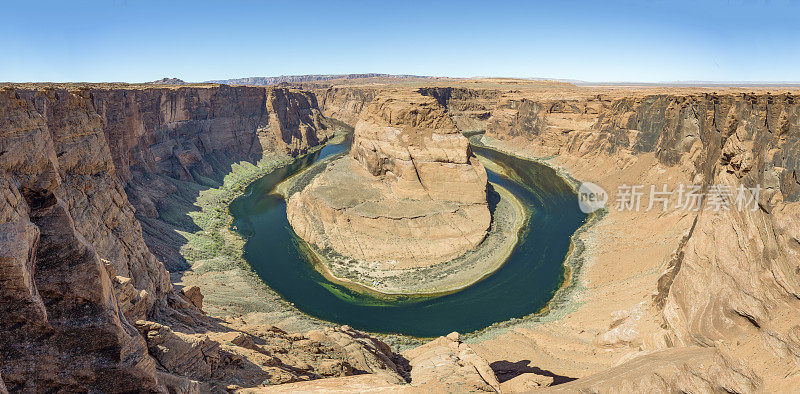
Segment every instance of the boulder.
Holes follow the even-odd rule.
[[[190,286],[182,289],[182,295],[193,305],[199,309],[202,309],[203,301],[204,297],[200,290],[199,286]]]
[[[500,392],[500,383],[486,360],[476,354],[467,344],[460,342],[458,333],[452,333],[445,337],[440,337],[419,347],[404,352],[403,356],[408,360],[411,367],[410,376],[410,385],[417,387],[423,387],[434,392],[472,392],[477,391]]]

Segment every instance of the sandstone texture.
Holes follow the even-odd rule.
[[[798,92],[747,88],[684,88],[576,87],[568,84],[475,79],[460,81],[309,83],[307,91],[262,87],[118,85],[4,85],[0,90],[0,325],[0,392],[89,392],[358,391],[461,392],[469,391],[660,392],[796,392],[800,386],[798,370],[800,211]],[[347,218],[389,233],[391,212],[430,206],[438,213],[486,210],[486,179],[458,132],[485,131],[481,141],[496,148],[542,160],[582,181],[591,181],[613,193],[621,184],[688,184],[763,187],[755,210],[610,211],[580,237],[583,263],[565,304],[555,304],[542,319],[522,319],[465,339],[453,334],[398,353],[379,339],[346,326],[291,333],[279,327],[293,311],[284,305],[280,317],[260,324],[255,315],[205,314],[202,309],[225,311],[212,288],[173,290],[169,273],[189,267],[179,252],[192,225],[186,218],[201,189],[215,186],[237,161],[255,162],[272,154],[299,155],[329,138],[333,119],[357,126],[353,154],[335,162],[293,199],[308,198],[315,213],[294,210],[293,226],[310,228],[312,214],[347,231]],[[458,217],[475,238],[452,237],[464,248],[490,226]],[[379,215],[369,215],[369,205],[356,210],[355,197],[376,203],[394,198]],[[417,217],[433,237],[448,228],[425,216]],[[350,195],[324,192],[349,183],[363,185]],[[408,240],[414,231],[392,228]],[[399,243],[383,236],[390,249]],[[401,201],[419,202],[403,208]]]
[[[122,181],[149,248],[171,271],[186,269],[188,265],[175,246],[185,241],[175,232],[176,228],[191,230],[193,225],[185,213],[195,210],[194,202],[201,187],[215,187],[237,161],[257,162],[264,157],[278,153],[296,155],[304,153],[328,139],[332,134],[316,106],[316,98],[311,94],[283,89],[220,86],[211,88],[190,87],[151,89],[113,89],[93,90],[89,96],[100,117],[118,178]]]
[[[302,191],[288,200],[287,215],[296,233],[307,242],[365,264],[375,264],[379,269],[398,269],[427,267],[457,258],[483,241],[490,227],[491,217],[487,202],[487,179],[485,169],[471,153],[468,143],[435,100],[419,97],[393,97],[376,100],[362,114],[356,125],[351,154],[332,163]]]
[[[403,353],[398,360],[403,363],[400,369],[408,378],[408,382],[389,382],[374,375],[360,375],[280,385],[241,391],[248,393],[275,392],[393,392],[412,393],[449,392],[501,392],[500,385],[488,363],[474,352],[467,344],[460,342],[459,333],[452,333],[445,337],[440,337],[421,346]]]
[[[410,385],[425,387],[438,392],[500,392],[500,385],[494,373],[488,363],[474,352],[471,347],[460,341],[459,333],[452,333],[444,337],[440,337],[423,345],[405,352],[403,356],[407,358],[411,367],[410,380]]]
[[[182,289],[182,294],[186,300],[199,309],[202,309],[202,304],[204,296],[202,294],[199,287],[195,286],[190,286],[190,287]]]
[[[235,160],[256,161],[267,154],[297,155],[326,140],[330,134],[326,119],[318,112],[313,94],[281,89],[210,87],[174,88],[39,86],[3,88],[0,92],[0,214],[0,326],[5,333],[0,339],[0,392],[224,392],[241,388],[367,374],[390,386],[407,383],[407,363],[380,340],[347,327],[319,329],[305,333],[290,333],[272,325],[259,325],[229,316],[224,320],[204,314],[204,295],[196,286],[175,291],[161,258],[168,260],[177,255],[181,237],[175,230],[186,228],[174,211],[185,212],[193,199],[184,187],[201,188],[224,174]],[[166,264],[174,269],[183,267],[178,259]]]
[[[608,101],[594,97],[565,103],[543,101],[538,104],[542,109],[523,116],[522,106],[514,122],[525,127],[495,127],[506,119],[490,125],[486,132],[505,146],[524,142],[537,157],[558,154],[557,163],[611,190],[624,183],[725,185],[735,190],[739,187],[764,187],[755,210],[713,210],[706,206],[698,212],[669,212],[665,215],[611,212],[605,222],[619,231],[641,225],[648,238],[662,237],[645,256],[640,251],[650,241],[610,241],[599,234],[590,241],[602,249],[615,269],[593,275],[594,292],[611,292],[621,278],[643,290],[629,294],[610,315],[611,321],[606,329],[598,329],[594,344],[620,352],[630,361],[604,373],[598,365],[594,376],[563,386],[563,390],[617,391],[753,392],[796,388],[798,377],[791,372],[796,344],[792,333],[800,326],[791,316],[796,304],[797,226],[798,164],[795,144],[798,138],[797,109],[793,94],[706,94],[695,95],[657,95]],[[578,322],[589,317],[576,312],[576,337],[584,337],[587,326]],[[595,119],[589,127],[564,128],[564,119],[578,120],[577,125]],[[635,273],[650,269],[660,273],[643,282]],[[525,330],[528,340],[541,341],[550,336]],[[630,258],[629,269],[619,265]],[[608,289],[596,286],[608,280]],[[639,296],[638,306],[629,304]],[[570,376],[582,373],[572,369]],[[586,313],[597,314],[588,307]]]
[[[436,98],[463,131],[485,130],[484,143],[516,154],[543,159],[580,179],[600,184],[610,193],[623,184],[686,184],[764,187],[756,210],[645,212],[611,212],[583,236],[585,266],[573,296],[583,304],[551,311],[553,323],[523,324],[475,346],[476,352],[494,363],[519,364],[520,375],[503,382],[506,386],[527,376],[554,376],[554,387],[593,392],[664,391],[732,392],[789,391],[798,388],[793,333],[799,325],[792,319],[797,289],[795,282],[798,182],[796,92],[769,92],[764,89],[640,88],[581,88],[565,85],[487,80],[420,86],[417,92]],[[326,87],[326,113],[344,114],[351,109],[338,103]],[[592,375],[567,385],[563,382]]]
[[[120,256],[129,244],[148,251],[120,183],[114,176],[113,166],[100,121],[86,98],[65,92],[47,91],[40,96],[38,104],[21,97],[13,90],[5,89],[0,92],[0,185],[4,197],[0,212],[0,268],[1,276],[0,312],[3,335],[0,340],[3,363],[2,379],[10,391],[44,391],[59,389],[70,391],[156,389],[155,364],[148,356],[142,339],[124,316],[116,301],[110,279],[100,257],[118,258],[118,271],[135,276],[140,288],[158,297],[171,289],[166,271],[153,256],[136,251]],[[85,237],[81,231],[92,229]]]
[[[331,342],[321,349],[315,340],[291,352],[288,345],[303,338],[275,329],[266,330],[261,340],[202,313],[202,293],[193,287],[180,294],[173,290],[166,268],[150,250],[168,242],[174,230],[156,233],[149,239],[141,229],[172,228],[161,207],[175,206],[157,196],[176,191],[174,180],[200,182],[238,159],[256,160],[266,152],[300,153],[328,138],[312,96],[286,90],[211,88],[150,89],[66,88],[45,86],[34,88],[3,88],[0,92],[0,224],[0,324],[4,334],[0,340],[2,392],[92,391],[209,392],[229,384],[254,385],[358,373],[380,367],[381,358],[361,366],[366,357],[357,351],[365,335],[349,331],[360,338],[349,341],[318,334],[317,339]],[[265,351],[268,340],[275,344]],[[373,348],[381,344],[368,341]]]

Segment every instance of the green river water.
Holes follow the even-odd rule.
[[[519,242],[505,264],[493,274],[479,282],[460,291],[434,298],[405,298],[389,302],[358,293],[328,281],[315,270],[300,247],[302,241],[293,232],[286,218],[286,204],[282,197],[272,192],[277,184],[324,158],[345,153],[349,148],[349,143],[329,145],[265,176],[249,185],[244,193],[229,206],[234,219],[233,227],[247,239],[244,250],[246,260],[267,285],[304,312],[321,319],[372,332],[395,333],[421,337],[432,337],[455,331],[465,333],[484,328],[494,323],[535,313],[544,308],[564,281],[564,261],[570,246],[570,237],[588,218],[578,209],[577,198],[570,187],[552,168],[486,148],[473,146],[473,152],[492,161],[504,169],[505,176],[487,170],[489,180],[510,190],[530,211],[530,218],[523,229]]]

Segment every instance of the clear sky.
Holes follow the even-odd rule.
[[[116,81],[141,82],[174,76],[191,82],[251,76],[356,73],[370,72],[461,77],[488,76],[566,78],[593,81],[800,81],[800,3],[789,0],[756,1],[724,0],[692,1],[438,1],[167,1],[3,1],[0,28],[0,81]]]

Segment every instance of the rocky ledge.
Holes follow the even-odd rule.
[[[459,259],[483,243],[494,228],[486,193],[498,199],[500,195],[488,187],[485,168],[472,153],[467,139],[459,133],[454,123],[434,99],[418,95],[413,97],[395,96],[375,100],[362,113],[356,127],[350,155],[332,161],[301,191],[289,197],[287,211],[288,219],[298,235],[316,248],[330,273],[339,278],[345,277],[382,292],[399,293],[433,292],[462,287],[484,276],[497,259],[481,258],[483,265],[474,270],[475,259]],[[434,284],[410,280],[416,271],[426,271],[426,278],[447,277],[444,272],[458,272],[466,269],[470,273]],[[521,218],[519,206],[506,201],[501,206],[508,217]],[[516,232],[513,225],[502,228],[507,243],[513,244],[517,239],[506,236]],[[506,222],[521,225],[519,220]],[[452,261],[458,261],[458,267],[453,267]],[[510,194],[503,192],[507,201]]]

